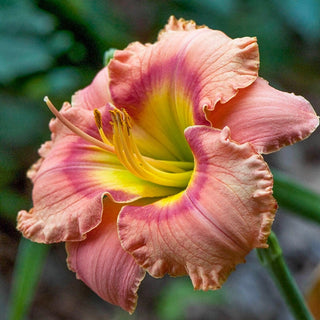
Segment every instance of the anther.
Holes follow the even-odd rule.
[[[189,181],[192,171],[189,171],[173,173],[166,172],[152,165],[146,157],[142,156],[137,146],[131,133],[131,127],[130,118],[127,112],[123,110],[115,109],[110,111],[113,125],[113,141],[116,153],[120,161],[127,169],[140,178],[154,183],[167,186],[178,187],[185,187]]]
[[[94,116],[96,125],[98,129],[98,130],[103,142],[110,146],[112,145],[109,140],[106,136],[103,130],[102,125],[102,117],[101,113],[98,109],[94,109]]]
[[[102,117],[100,111],[98,109],[94,109],[94,116],[96,125],[98,128],[98,129],[102,128]]]

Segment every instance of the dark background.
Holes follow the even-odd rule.
[[[75,91],[89,84],[96,73],[103,65],[103,53],[110,48],[123,49],[130,41],[155,42],[158,31],[163,27],[170,15],[194,20],[213,29],[220,29],[231,37],[257,36],[259,45],[261,62],[260,75],[279,89],[302,95],[312,103],[319,115],[320,107],[320,2],[316,0],[272,0],[268,1],[246,0],[184,0],[165,1],[159,0],[141,1],[119,0],[115,1],[55,0],[0,0],[0,218],[0,310],[6,309],[20,235],[15,229],[16,214],[21,209],[28,209],[32,206],[30,182],[26,179],[25,172],[38,157],[37,150],[41,143],[49,139],[48,121],[52,116],[45,106],[42,98],[47,94],[57,107],[69,100]],[[194,292],[188,278],[154,280],[147,277],[141,286],[138,307],[135,314],[131,317],[121,310],[102,301],[79,281],[66,268],[64,246],[52,244],[30,312],[30,319],[166,319],[291,319],[288,312],[268,275],[258,263],[254,252],[248,256],[247,263],[238,267],[221,290],[214,292]],[[320,229],[310,223],[294,216],[280,208],[274,226],[284,250],[287,261],[304,293],[313,282],[313,273],[320,260]],[[284,149],[274,155],[265,157],[270,165],[281,170],[316,191],[320,191],[320,147],[319,134],[315,133],[307,141]]]

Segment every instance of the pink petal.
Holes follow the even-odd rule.
[[[225,104],[218,104],[215,110],[211,112],[207,112],[207,117],[215,128],[231,127],[232,139],[240,143],[249,142],[254,145],[258,152],[268,153],[276,151],[284,146],[289,145],[306,138],[312,133],[319,124],[319,120],[309,102],[300,96],[284,92],[279,91],[269,86],[267,81],[258,78],[250,87],[240,90],[236,97]]]
[[[182,18],[178,19],[177,20],[174,16],[170,16],[167,25],[165,25],[164,29],[159,32],[158,40],[159,39],[161,39],[162,35],[169,31],[188,31],[195,30],[200,28],[204,28],[206,26],[197,26],[195,22],[192,20],[186,20]]]
[[[93,146],[67,129],[59,120],[53,120],[50,124],[53,141],[45,144],[40,151],[43,158],[34,165],[29,174],[34,184],[33,193],[33,200],[34,208],[28,212],[24,210],[18,213],[18,228],[24,236],[34,241],[47,243],[63,241],[80,240],[85,239],[85,234],[97,226],[101,222],[102,208],[102,199],[108,192],[116,201],[127,202],[143,197],[165,196],[177,192],[176,188],[163,187],[137,178],[125,168],[121,164],[115,155]],[[93,112],[84,109],[72,108],[65,103],[61,113],[78,127],[92,136],[99,138],[98,131],[95,126]],[[104,120],[109,114],[107,107],[101,109]]]
[[[70,269],[77,273],[77,278],[81,279],[88,286],[103,299],[111,303],[119,306],[131,313],[134,311],[137,301],[137,291],[140,284],[145,275],[144,270],[137,265],[132,256],[125,252],[121,246],[117,233],[117,228],[116,221],[121,205],[115,203],[107,197],[104,202],[104,210],[103,219],[100,225],[95,229],[88,233],[86,240],[78,242],[67,242],[66,246],[68,254],[67,262]]]
[[[111,98],[109,90],[109,81],[108,70],[106,66],[96,75],[91,84],[83,89],[78,91],[73,95],[72,100],[72,106],[75,107],[83,108],[91,110],[104,106],[107,102],[111,102]]]
[[[184,128],[194,124],[207,124],[203,108],[213,109],[217,101],[226,102],[236,95],[239,88],[247,87],[256,79],[258,71],[259,57],[256,39],[247,37],[233,40],[220,31],[211,30],[207,28],[194,29],[186,26],[186,30],[168,31],[161,34],[159,41],[152,45],[143,45],[137,42],[131,44],[124,50],[116,52],[113,60],[109,63],[110,91],[114,103],[118,106],[126,109],[134,121],[145,133],[146,138],[150,137],[161,142],[157,148],[168,150],[168,159],[171,154],[174,159],[186,159],[193,155],[184,153],[187,147],[184,137]]]
[[[248,143],[240,145],[230,140],[230,133],[227,127],[220,131],[206,126],[197,126],[186,129],[186,137],[194,154],[196,165],[194,174],[186,190],[181,193],[142,207],[125,206],[118,217],[119,238],[124,248],[133,255],[137,262],[153,276],[161,277],[166,273],[175,276],[189,274],[195,288],[204,290],[219,288],[236,264],[243,262],[247,253],[255,247],[267,247],[266,241],[269,234],[277,205],[272,195],[272,189],[273,179],[267,165]]]

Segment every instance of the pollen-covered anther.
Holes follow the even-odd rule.
[[[112,145],[108,138],[106,136],[103,130],[102,117],[101,113],[98,109],[94,109],[94,114],[95,122],[102,140],[104,143],[111,146]]]
[[[168,172],[158,167],[163,167],[163,162],[159,161],[159,166],[157,166],[157,160],[144,157],[140,152],[136,143],[135,142],[131,131],[132,127],[132,123],[129,115],[126,111],[115,108],[116,109],[110,110],[112,120],[110,123],[113,128],[113,144],[115,148],[115,151],[121,163],[131,172],[136,176],[142,179],[161,185],[176,187],[186,187],[191,177],[192,171],[174,172]]]

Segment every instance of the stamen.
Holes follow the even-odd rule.
[[[184,172],[187,170],[193,170],[194,166],[194,163],[192,162],[175,161],[169,160],[158,160],[145,156],[141,156],[142,158],[157,169],[161,169],[166,172],[171,172],[175,173],[180,172]],[[133,139],[132,134],[129,132],[132,127],[131,119],[125,109],[122,109],[122,118],[120,115],[119,119],[122,126],[125,121],[129,129],[127,131],[128,131],[128,136],[130,136],[130,139]],[[136,146],[136,154],[140,154],[140,152],[135,144],[132,140],[132,144]],[[113,122],[111,122],[111,125],[113,125]],[[113,108],[117,109],[119,111],[116,107]]]
[[[115,109],[110,111],[112,119],[111,125],[112,124],[114,132],[113,141],[116,153],[120,161],[127,169],[140,178],[160,185],[176,187],[186,187],[191,177],[192,171],[185,171],[177,173],[172,173],[161,170],[150,164],[147,158],[142,156],[135,142],[131,133],[131,127],[130,118],[127,112]]]
[[[101,113],[98,109],[94,109],[94,113],[95,121],[97,127],[103,142],[108,145],[112,146],[111,142],[109,141],[104,132],[102,126],[102,118]]]
[[[134,166],[131,165],[130,161],[126,158],[131,156],[128,153],[128,149],[122,148],[118,148],[117,146],[125,145],[125,143],[123,140],[123,136],[121,133],[122,130],[119,127],[119,125],[122,126],[122,121],[121,117],[120,117],[117,109],[110,111],[113,122],[110,123],[113,127],[113,142],[115,147],[115,151],[118,158],[121,163],[130,171],[135,175],[141,178],[140,174],[136,171]]]
[[[105,144],[105,143],[89,135],[74,125],[68,120],[56,109],[47,96],[44,99],[48,107],[53,114],[68,128],[74,133],[79,136],[81,137],[90,143],[107,151],[115,154],[115,150],[113,146]]]
[[[139,150],[131,132],[132,125],[130,117],[126,111],[115,108],[110,111],[112,120],[110,123],[113,127],[113,145],[108,139],[103,131],[101,114],[98,109],[94,109],[95,122],[100,134],[102,141],[99,140],[89,135],[74,125],[57,110],[47,96],[43,99],[52,113],[68,128],[77,135],[92,144],[106,151],[116,154],[120,162],[131,172],[138,177],[145,180],[161,185],[175,187],[186,187],[190,179],[193,170],[193,163],[189,162],[159,160],[153,159],[142,155]]]

